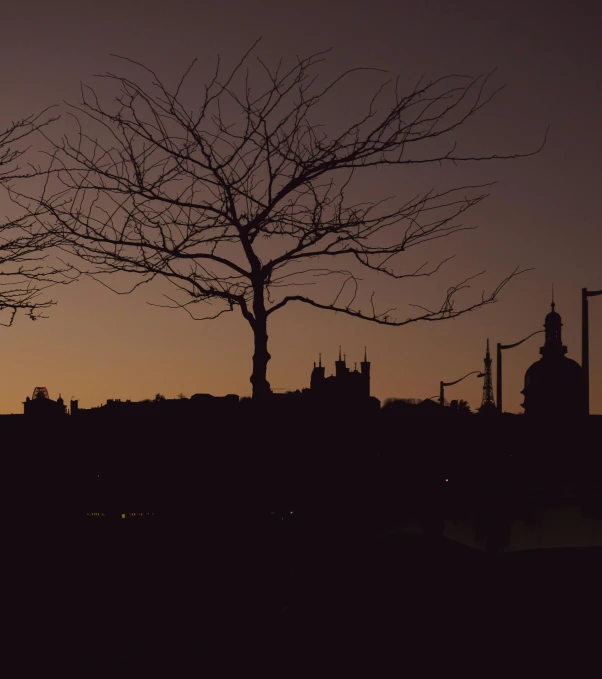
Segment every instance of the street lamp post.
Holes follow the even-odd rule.
[[[440,381],[440,389],[439,402],[442,407],[444,406],[444,387],[448,386],[452,386],[458,383],[463,380],[467,377],[474,374],[478,374],[478,377],[484,377],[484,373],[477,371],[472,371],[465,375],[459,379],[451,382],[446,382]]]
[[[583,373],[584,401],[584,410],[586,415],[589,415],[589,329],[588,306],[588,297],[602,295],[602,290],[598,291],[588,291],[587,288],[582,288],[582,369]]]
[[[544,330],[540,330],[533,333],[521,340],[515,343],[506,345],[497,342],[497,383],[496,388],[497,392],[496,395],[497,407],[500,413],[503,413],[502,386],[502,350],[507,349],[515,348],[535,335],[544,332]]]

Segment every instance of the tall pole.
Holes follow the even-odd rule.
[[[597,296],[602,295],[602,290],[596,291],[588,291],[587,288],[582,288],[582,359],[583,389],[584,413],[589,416],[589,399],[590,395],[589,388],[589,329],[588,306],[588,297]]]
[[[512,344],[504,345],[497,342],[497,406],[501,414],[503,412],[502,407],[502,349],[508,349],[515,348],[535,335],[544,332],[544,330],[539,330],[519,341]]]
[[[586,415],[589,415],[589,341],[588,297],[588,293],[587,288],[582,288],[582,360],[583,390],[584,388],[583,399],[584,411]]]
[[[503,413],[502,398],[502,345],[498,341],[497,345],[496,368],[497,372],[496,387],[496,399],[497,407],[500,413]]]

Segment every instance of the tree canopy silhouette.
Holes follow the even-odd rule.
[[[102,76],[102,88],[114,86],[118,95],[109,101],[90,87],[82,87],[80,104],[69,106],[77,124],[76,132],[55,142],[45,193],[39,200],[49,230],[60,229],[66,247],[86,262],[86,271],[95,275],[125,271],[139,276],[128,292],[158,276],[169,280],[178,292],[164,305],[184,309],[197,319],[214,319],[237,308],[253,330],[254,350],[251,380],[255,399],[268,397],[268,321],[272,315],[289,304],[302,304],[389,326],[454,318],[495,301],[501,289],[519,270],[513,271],[492,290],[461,306],[456,301],[457,293],[470,286],[471,275],[445,289],[435,309],[412,303],[410,315],[401,315],[393,309],[377,309],[374,290],[360,303],[358,270],[397,280],[432,276],[447,259],[407,270],[399,268],[400,254],[467,228],[459,218],[486,197],[486,185],[427,191],[397,202],[384,196],[369,202],[354,200],[352,180],[379,167],[463,163],[532,154],[462,156],[452,136],[502,89],[491,89],[490,74],[473,77],[451,75],[428,81],[422,79],[403,94],[397,81],[381,82],[355,121],[329,133],[319,122],[319,105],[335,95],[345,80],[366,69],[351,69],[322,84],[318,71],[326,52],[271,67],[259,58],[247,69],[255,44],[234,68],[222,75],[219,61],[213,77],[201,88],[194,79],[194,62],[175,85],[170,87],[150,68],[122,57],[122,63],[138,72],[138,79],[109,73]],[[326,277],[338,279],[333,289],[309,293],[308,288]],[[195,311],[205,304],[206,314]]]
[[[49,250],[59,243],[56,231],[41,226],[39,205],[34,207],[33,214],[28,211],[0,223],[0,325],[11,326],[18,312],[22,311],[33,320],[44,317],[44,311],[56,303],[41,296],[47,288],[70,280],[67,275],[69,268],[50,264],[48,260]],[[19,165],[28,149],[21,145],[36,132],[45,128],[57,119],[44,111],[12,123],[0,131],[0,185],[10,196],[12,184],[20,178],[31,173],[30,169],[25,170]]]

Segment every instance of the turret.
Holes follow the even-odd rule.
[[[361,373],[369,377],[370,375],[370,367],[371,363],[368,361],[367,356],[367,349],[365,346],[365,350],[364,359],[360,364],[361,368]]]
[[[567,347],[562,344],[562,325],[561,317],[555,310],[555,304],[552,300],[551,307],[551,311],[547,315],[544,322],[545,334],[545,342],[544,346],[540,348],[540,354],[545,357],[553,357],[564,356],[567,352]]]
[[[311,376],[310,383],[310,387],[312,390],[321,388],[320,387],[323,383],[325,379],[325,369],[322,365],[321,354],[320,352],[318,366],[314,361],[314,367]]]
[[[341,377],[347,372],[346,363],[346,354],[344,359],[341,355],[341,346],[339,346],[339,356],[338,361],[335,362],[335,374],[337,377]]]
[[[371,365],[367,358],[367,349],[365,346],[364,360],[360,363],[361,372],[364,382],[364,386],[363,390],[366,397],[370,397],[370,367]]]
[[[544,322],[545,334],[545,344],[540,349],[542,358],[527,369],[522,393],[525,397],[523,405],[526,415],[562,417],[577,415],[583,412],[583,382],[581,365],[566,356],[567,347],[562,344],[562,321],[560,316],[555,310],[555,304],[552,298],[551,310],[547,315]]]

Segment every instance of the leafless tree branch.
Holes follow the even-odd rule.
[[[60,242],[57,234],[38,221],[43,210],[36,203],[33,215],[26,211],[18,217],[6,216],[0,223],[0,325],[11,326],[19,312],[23,312],[33,320],[46,317],[45,311],[55,303],[42,295],[48,288],[69,282],[75,277],[70,267],[50,263],[48,252]],[[29,148],[23,145],[23,141],[42,131],[58,119],[49,108],[38,114],[13,122],[0,132],[0,188],[10,193],[12,182],[32,176],[31,168],[24,169],[20,164]]]
[[[223,72],[219,60],[213,76],[203,88],[193,82],[194,61],[173,88],[164,83],[154,70],[123,57],[121,61],[139,72],[139,80],[109,72],[99,77],[118,91],[114,101],[102,101],[93,88],[82,85],[80,102],[69,106],[76,133],[55,139],[45,135],[52,145],[44,190],[35,213],[39,227],[61,235],[64,248],[84,261],[94,275],[128,272],[139,276],[136,286],[159,277],[169,280],[183,297],[168,304],[191,313],[189,307],[202,302],[219,306],[201,318],[214,318],[237,307],[252,327],[255,339],[252,381],[256,397],[269,395],[267,317],[294,301],[390,326],[454,318],[493,302],[519,270],[515,270],[490,293],[460,306],[458,295],[469,287],[472,276],[450,287],[438,309],[409,305],[422,311],[403,318],[375,310],[373,293],[369,313],[356,306],[361,281],[356,268],[397,281],[434,276],[451,257],[407,269],[399,267],[405,252],[475,227],[464,223],[465,213],[485,199],[489,185],[432,189],[403,201],[390,197],[368,202],[353,200],[354,182],[372,168],[512,159],[536,154],[544,143],[525,153],[463,155],[454,135],[503,89],[492,85],[492,74],[446,76],[431,80],[421,79],[404,94],[397,79],[380,82],[353,124],[329,131],[317,122],[321,105],[360,70],[381,74],[377,69],[351,69],[326,82],[318,76],[326,51],[272,67],[258,57],[255,70],[244,67],[252,61],[256,42],[229,72]],[[332,299],[297,294],[283,295],[282,287],[311,285],[324,274],[342,277]],[[13,198],[30,208],[33,198],[13,190]]]

